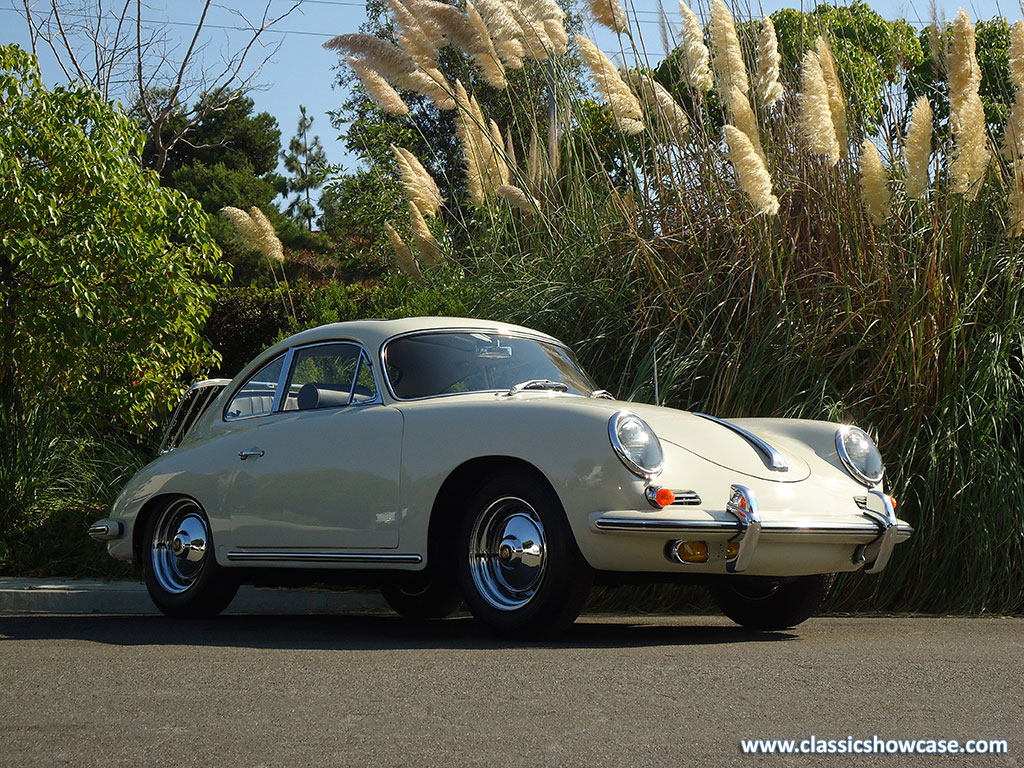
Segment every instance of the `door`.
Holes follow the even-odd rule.
[[[254,428],[241,430],[232,446],[237,466],[228,499],[232,545],[248,550],[257,549],[283,553],[324,552],[335,550],[396,548],[399,541],[398,502],[403,415],[398,410],[382,404],[369,358],[358,344],[333,342],[292,349],[273,412],[259,419]]]

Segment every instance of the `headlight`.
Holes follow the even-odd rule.
[[[844,425],[837,430],[835,440],[838,454],[853,478],[871,487],[881,481],[884,473],[884,468],[881,456],[869,435],[863,430],[854,426]]]
[[[662,471],[664,459],[661,444],[656,434],[640,417],[625,411],[620,411],[612,416],[609,422],[609,437],[614,450],[628,469],[635,474],[646,479],[652,479]]]

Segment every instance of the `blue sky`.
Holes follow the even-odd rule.
[[[337,54],[322,47],[324,41],[337,34],[356,31],[366,19],[365,5],[357,0],[304,0],[299,8],[267,35],[267,44],[282,45],[258,78],[263,88],[251,94],[259,110],[270,112],[278,119],[284,145],[294,133],[301,103],[315,119],[314,132],[320,136],[330,161],[351,167],[353,160],[347,156],[326,113],[342,104],[345,94],[334,86]],[[208,20],[207,56],[211,63],[218,61],[218,52],[241,41],[241,33],[231,30],[240,24],[232,10],[255,13],[263,10],[262,0],[235,0],[233,6],[216,8]],[[150,1],[142,19],[169,22],[184,35],[201,7],[199,0]],[[650,58],[658,59],[663,51],[658,26],[658,0],[637,0],[626,4],[631,19],[637,20]],[[868,3],[887,19],[904,18],[912,22],[926,22],[932,17],[928,0],[872,0]],[[28,46],[28,37],[19,0],[0,0],[0,41]],[[1015,4],[1001,4],[992,0],[976,0],[964,5],[974,19],[986,19],[1002,14],[1012,21],[1021,18],[1021,8]],[[53,84],[64,79],[52,56],[40,50],[41,68],[45,80]],[[589,30],[599,46],[608,51],[619,49],[611,31]],[[780,0],[767,0],[762,5],[748,5],[758,15],[799,4]],[[951,21],[961,4],[935,1],[939,15]],[[676,0],[664,0],[668,20],[678,25],[679,15]],[[291,5],[283,0],[274,0],[272,10],[281,13]],[[704,21],[708,1],[692,3]],[[740,3],[738,16],[745,16],[748,4]]]

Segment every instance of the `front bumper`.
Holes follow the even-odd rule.
[[[654,515],[647,511],[600,512],[591,516],[592,530],[603,533],[628,534],[616,546],[615,563],[598,564],[608,570],[675,571],[680,569],[708,573],[749,573],[759,575],[791,575],[864,569],[869,574],[885,569],[896,544],[907,541],[914,529],[896,517],[889,497],[877,491],[869,491],[867,503],[858,515],[830,516],[811,519],[761,514],[752,492],[744,486],[732,486],[730,500],[723,515],[695,511],[686,517]],[[707,561],[698,563],[671,561],[667,554],[674,542],[692,540],[706,543],[710,554]],[[734,544],[735,555],[727,555],[729,541]],[[650,562],[655,552],[662,554],[659,562]]]

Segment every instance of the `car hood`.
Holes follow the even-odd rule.
[[[729,421],[762,439],[783,455],[789,468],[785,471],[772,471],[765,457],[750,441],[726,426],[683,410],[631,402],[572,397],[579,405],[606,410],[609,416],[616,411],[627,410],[640,416],[649,424],[662,441],[719,466],[749,477],[784,483],[798,482],[807,479],[811,473],[810,465],[804,457],[814,454],[814,449],[794,434],[788,434],[783,425],[788,421],[798,424],[799,420],[759,419],[738,419]],[[545,397],[532,394],[526,397]]]

